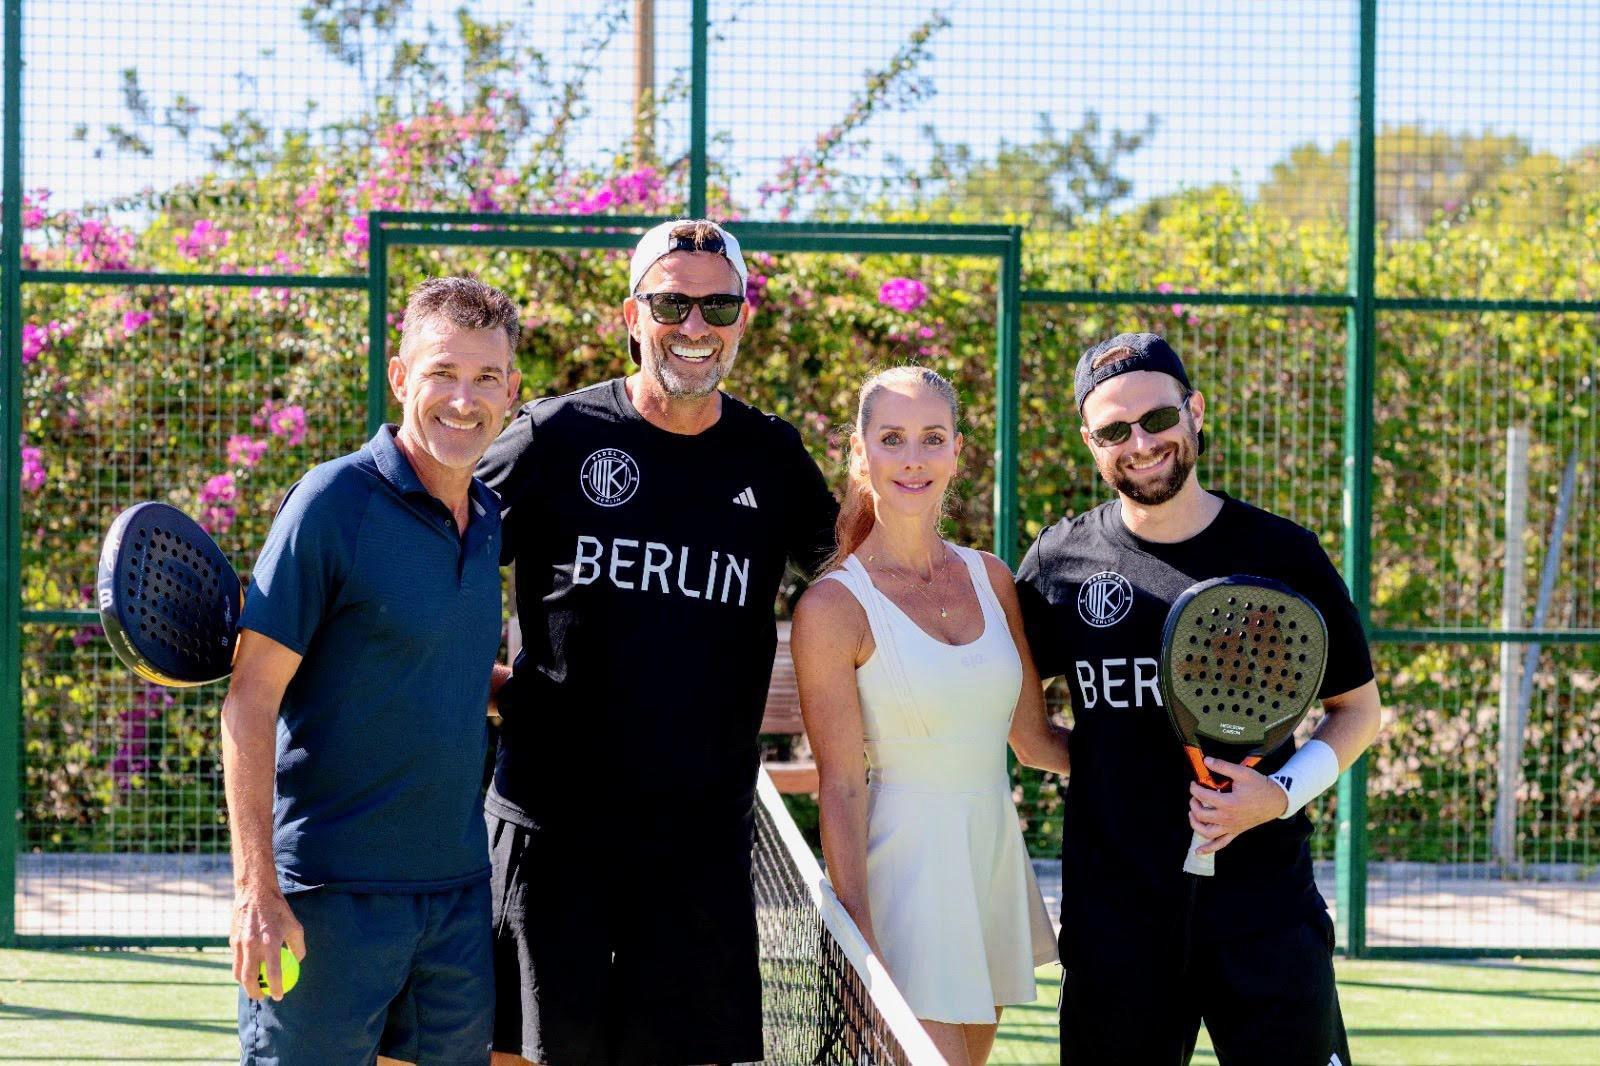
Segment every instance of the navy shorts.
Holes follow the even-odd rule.
[[[429,894],[372,894],[317,890],[289,894],[288,903],[305,930],[306,955],[298,984],[277,1003],[269,998],[251,1000],[240,991],[238,1013],[242,1066],[366,1066],[380,1054],[433,1066],[486,1066],[493,1022],[494,989],[490,941],[491,903],[488,881]]]
[[[531,830],[488,816],[494,875],[494,947],[498,994],[493,1049],[555,1066],[614,1066],[754,1062],[763,1060],[758,944],[748,845],[739,853],[687,858],[681,850],[617,863],[616,857],[545,831]]]

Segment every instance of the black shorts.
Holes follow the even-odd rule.
[[[1350,1066],[1350,1056],[1334,980],[1332,923],[1325,910],[1225,938],[1198,929],[1186,942],[1184,914],[1105,913],[1072,917],[1062,928],[1063,987],[1060,1008],[1061,1060],[1064,1066],[1124,1062],[1152,1066],[1181,1066],[1189,1061],[1203,1020],[1222,1066]]]
[[[530,830],[489,814],[488,821],[493,866],[494,940],[497,1000],[493,1049],[554,1066],[614,1066],[752,1062],[763,1059],[758,943],[748,853],[686,859],[681,852],[646,856],[607,854],[545,830]]]

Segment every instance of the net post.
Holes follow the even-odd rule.
[[[21,201],[22,197],[21,132],[22,0],[4,0],[4,112],[3,237],[0,241],[0,268],[4,275],[3,301],[0,305],[0,330],[4,351],[4,440],[0,476],[5,478],[3,532],[4,604],[3,691],[0,695],[0,947],[16,945],[16,868],[21,767],[21,719],[22,715],[20,651],[21,603],[20,559],[21,361]]]
[[[1377,0],[1360,0],[1358,122],[1351,151],[1348,288],[1352,300],[1347,313],[1343,490],[1343,575],[1364,628],[1370,633],[1370,575],[1372,428],[1375,338],[1375,168],[1374,163]],[[1364,753],[1340,778],[1337,805],[1336,858],[1337,941],[1351,957],[1365,954],[1367,870],[1366,799],[1367,757]]]

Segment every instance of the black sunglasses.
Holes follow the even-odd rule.
[[[736,322],[745,299],[742,295],[728,294],[715,294],[699,297],[693,297],[674,292],[637,293],[634,297],[650,307],[651,316],[657,323],[672,325],[680,324],[687,319],[693,307],[698,306],[704,319],[709,325],[721,327],[730,326]]]
[[[1182,409],[1187,406],[1191,393],[1186,393],[1178,405],[1158,407],[1148,411],[1135,422],[1148,433],[1160,433],[1172,428],[1180,421]],[[1131,435],[1133,423],[1126,421],[1114,421],[1089,431],[1089,435],[1093,441],[1103,447],[1111,447],[1126,442]]]

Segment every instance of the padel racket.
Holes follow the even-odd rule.
[[[146,681],[168,687],[191,687],[223,679],[231,673],[243,600],[243,584],[220,548],[198,524],[179,509],[163,503],[147,502],[126,509],[112,524],[103,545],[97,572],[97,601],[106,637],[120,660]]]
[[[1232,782],[1214,777],[1203,761],[1208,755],[1252,767],[1290,738],[1319,693],[1327,659],[1327,629],[1322,615],[1309,600],[1277,581],[1244,574],[1198,582],[1181,594],[1168,613],[1163,632],[1160,681],[1169,718],[1186,751],[1198,781],[1209,788],[1226,792]],[[1195,832],[1183,869],[1199,876],[1215,875],[1215,854],[1195,854],[1206,838]]]

